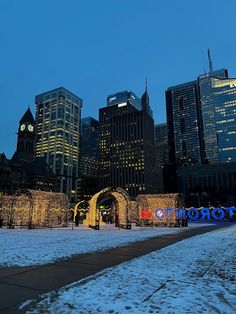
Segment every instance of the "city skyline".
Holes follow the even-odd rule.
[[[207,48],[211,49],[213,69],[228,68],[230,77],[235,77],[236,61],[234,55],[235,44],[232,39],[233,17],[236,7],[236,2],[228,0],[226,5],[220,1],[199,1],[197,5],[185,0],[165,4],[158,1],[123,1],[111,3],[103,0],[98,3],[91,1],[47,1],[33,2],[26,0],[20,2],[3,0],[0,4],[2,50],[0,54],[1,78],[0,152],[5,152],[10,159],[14,151],[16,141],[17,121],[30,104],[33,114],[35,114],[34,96],[38,94],[62,86],[76,94],[80,95],[84,102],[82,117],[91,116],[98,119],[98,109],[105,105],[107,95],[124,90],[132,90],[140,97],[145,86],[145,77],[148,77],[148,90],[155,123],[166,122],[165,105],[165,90],[170,86],[190,81],[208,69],[207,58]],[[221,17],[221,27],[216,27],[215,21]]]

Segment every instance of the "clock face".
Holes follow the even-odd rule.
[[[31,132],[33,132],[34,128],[33,125],[29,124],[28,126],[28,130]]]
[[[26,124],[22,124],[20,127],[20,130],[23,131],[24,131],[26,126],[24,125]]]

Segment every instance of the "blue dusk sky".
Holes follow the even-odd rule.
[[[148,87],[155,123],[166,122],[165,103],[165,90],[170,86],[193,80],[207,68],[207,47],[211,50],[214,69],[227,68],[231,77],[236,77],[236,49],[235,24],[236,0],[171,0],[167,1],[155,0],[0,0],[0,132],[0,152],[5,152],[9,159],[15,150],[16,144],[18,122],[29,105],[35,115],[35,95],[57,87],[63,86],[83,99],[82,117],[91,116],[98,118],[98,109],[105,106],[107,95],[124,90],[133,90],[139,97],[144,92],[145,75],[148,79]]]

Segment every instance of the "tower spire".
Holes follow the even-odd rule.
[[[210,50],[208,47],[208,60],[209,68],[209,72],[213,72],[212,60],[211,57]]]
[[[145,77],[145,91],[141,98],[142,110],[144,110],[146,112],[152,117],[152,111],[150,107],[149,101],[149,97],[147,89],[147,77]]]

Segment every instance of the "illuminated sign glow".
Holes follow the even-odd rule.
[[[152,217],[152,212],[150,210],[144,209],[146,210],[141,211],[141,218],[144,219],[151,219]]]
[[[227,207],[223,208],[219,207],[215,208],[211,208],[203,207],[199,209],[192,207],[188,209],[183,208],[181,209],[168,208],[162,209],[163,208],[158,208],[154,211],[154,215],[157,220],[162,220],[166,217],[171,217],[171,216],[175,210],[176,219],[185,219],[187,218],[193,220],[218,220],[216,221],[222,220],[225,218],[232,218],[235,211],[235,215],[236,213],[236,207]]]
[[[164,219],[165,215],[165,213],[163,209],[159,208],[157,210],[156,208],[155,215],[155,216],[157,220],[161,220]]]
[[[118,104],[118,107],[122,107],[127,105],[127,103],[126,102]]]

